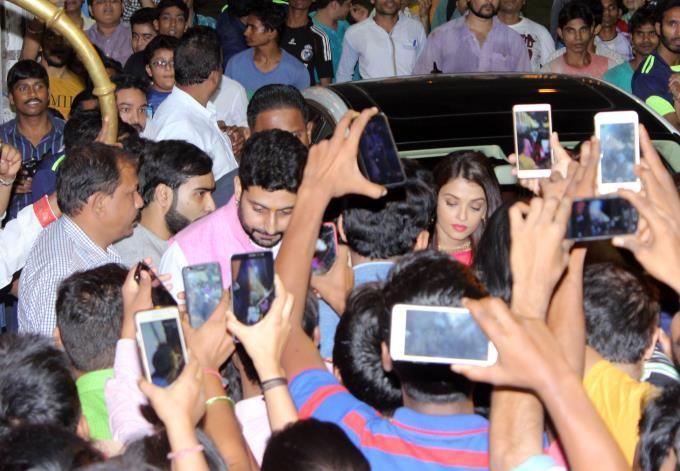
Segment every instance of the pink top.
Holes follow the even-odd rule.
[[[545,68],[550,72],[574,75],[586,75],[598,78],[602,78],[604,74],[610,67],[609,59],[605,57],[593,54],[591,54],[591,62],[587,67],[579,68],[573,67],[567,64],[565,58],[567,54],[563,54],[546,65]]]
[[[235,414],[241,426],[243,435],[259,465],[261,465],[267,442],[271,434],[271,430],[265,401],[263,395],[260,395],[241,400],[235,406]]]
[[[471,266],[473,261],[473,253],[471,248],[466,250],[454,252],[450,252],[449,255],[457,261],[467,266]]]
[[[249,236],[244,231],[238,216],[238,206],[233,196],[227,205],[196,221],[170,239],[170,243],[177,242],[183,253],[189,265],[216,262],[220,262],[223,285],[226,290],[231,286],[231,273],[230,262],[232,254],[249,253],[259,250],[252,243]]]
[[[117,343],[114,364],[114,377],[108,380],[105,386],[105,400],[109,415],[109,424],[113,439],[124,444],[128,444],[142,437],[153,434],[154,430],[152,425],[145,420],[140,411],[140,406],[147,404],[147,399],[138,386],[138,382],[142,377],[142,373],[136,341],[132,339],[120,339]]]

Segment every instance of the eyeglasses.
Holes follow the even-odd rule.
[[[168,60],[162,59],[157,59],[152,61],[151,62],[151,66],[157,68],[174,68],[174,60],[166,61]]]

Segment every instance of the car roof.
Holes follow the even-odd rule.
[[[435,75],[391,78],[334,84],[328,89],[343,100],[348,108],[358,110],[375,105],[388,117],[395,140],[400,151],[473,146],[499,145],[507,155],[514,150],[512,108],[515,104],[549,103],[552,107],[553,129],[558,132],[562,142],[580,142],[593,134],[593,116],[598,112],[632,110],[637,112],[641,123],[645,125],[653,140],[670,140],[680,144],[680,135],[638,99],[618,88],[595,78],[570,76],[558,74],[477,74],[455,75],[439,74]]]

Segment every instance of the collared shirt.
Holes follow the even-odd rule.
[[[104,36],[99,30],[96,24],[86,31],[87,36],[93,44],[97,46],[103,51],[105,55],[119,62],[123,67],[133,52],[131,44],[131,30],[129,26],[121,22],[110,36]]]
[[[88,236],[72,219],[64,215],[40,234],[29,254],[26,264],[22,272],[19,283],[19,307],[18,312],[19,332],[36,333],[52,337],[56,321],[55,305],[59,283],[65,278],[78,271],[86,270],[110,263],[122,263],[121,258],[111,245],[105,251],[94,243]]]
[[[213,159],[213,173],[216,180],[237,167],[229,138],[218,127],[216,113],[209,102],[208,107],[204,107],[189,94],[175,86],[169,97],[164,100],[155,112],[153,118],[149,121],[142,135],[146,138],[158,141],[163,140],[177,139],[184,140],[195,145],[208,154]]]
[[[82,409],[82,413],[88,424],[91,439],[96,440],[110,440],[112,436],[109,426],[109,418],[104,395],[106,382],[114,376],[114,369],[103,369],[87,373],[79,377],[76,381],[77,390]]]
[[[302,419],[313,417],[319,420],[331,422],[341,427],[353,444],[358,447],[375,470],[455,470],[488,469],[488,421],[479,415],[426,415],[405,407],[398,408],[392,418],[385,418],[372,408],[356,398],[327,370],[312,369],[303,372],[290,381],[290,393]]]
[[[674,100],[669,88],[669,81],[672,74],[680,71],[680,65],[671,66],[665,62],[661,56],[655,51],[646,58],[640,65],[633,75],[632,88],[634,94],[662,116],[675,112],[674,104]]]
[[[398,20],[390,33],[376,23],[374,19],[370,18],[349,27],[345,33],[341,56],[336,75],[336,82],[346,82],[352,79],[355,67],[358,61],[360,75],[364,79],[411,75],[417,59],[426,46],[427,38],[424,28],[419,21],[406,17],[400,11]]]
[[[503,23],[495,16],[492,20],[492,28],[488,33],[484,42],[480,44],[476,36],[468,27],[465,16],[450,21],[436,29],[429,36],[427,46],[419,58],[414,70],[414,74],[429,74],[434,68],[434,63],[444,73],[503,72],[526,72],[531,71],[531,64],[525,43],[521,36]]]
[[[247,116],[248,96],[245,88],[237,81],[223,75],[219,86],[210,99],[209,104],[214,107],[217,119],[225,122],[226,126],[233,126],[248,127]]]
[[[43,137],[38,145],[34,146],[29,139],[22,135],[18,128],[18,124],[16,119],[9,121],[0,127],[0,140],[17,148],[21,154],[23,163],[33,160],[39,161],[44,158],[48,158],[60,151],[63,145],[63,137],[64,121],[50,115],[50,119],[52,126],[51,130]],[[31,192],[23,194],[14,194],[10,201],[7,220],[15,218],[20,210],[33,202],[34,198]]]
[[[319,300],[319,307],[320,352],[323,359],[331,359],[334,346],[335,332],[339,323],[340,317],[325,301]],[[380,281],[384,281],[387,277],[394,263],[389,261],[376,261],[359,264],[353,267],[354,277],[354,288],[370,282]]]

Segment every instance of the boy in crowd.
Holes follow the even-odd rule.
[[[144,55],[144,51],[149,43],[158,33],[154,25],[158,18],[158,10],[155,8],[143,8],[136,11],[130,19],[130,23],[132,38],[131,42],[133,53],[125,64],[123,70],[125,74],[132,75],[142,79],[146,79]]]
[[[603,14],[602,24],[599,32],[594,40],[596,47],[600,45],[607,47],[626,59],[630,60],[633,56],[630,41],[630,36],[626,33],[618,31],[618,25],[622,10],[621,0],[602,0]]]
[[[159,34],[173,36],[177,38],[181,38],[190,25],[189,18],[190,13],[189,9],[183,0],[161,0],[158,4],[157,8],[158,14],[158,18],[154,23],[155,28]]]
[[[512,29],[520,34],[524,40],[528,51],[532,70],[536,72],[546,63],[548,58],[555,52],[555,47],[554,42],[548,30],[543,26],[522,15],[521,11],[527,0],[500,0],[498,12],[498,19]]]
[[[115,77],[112,80],[116,87],[115,95],[118,112],[121,121],[131,125],[137,132],[141,133],[146,127],[148,105],[146,96],[147,90],[146,83],[132,76],[122,74]]]
[[[86,31],[87,36],[93,44],[100,48],[106,56],[111,58],[117,61],[121,64],[125,64],[128,59],[132,54],[131,35],[131,31],[129,26],[122,22],[122,0],[88,0],[91,15],[95,18],[96,24]]]
[[[309,14],[315,25],[325,33],[329,40],[333,70],[333,76],[334,78],[338,68],[341,55],[345,32],[350,26],[346,19],[349,13],[351,5],[351,0],[316,0],[317,10]]]
[[[171,93],[175,83],[174,68],[174,51],[178,44],[178,40],[172,36],[159,35],[152,40],[144,51],[145,63],[145,71],[147,75],[151,80],[151,84],[147,93],[147,103],[152,115],[157,110],[160,105]]]

